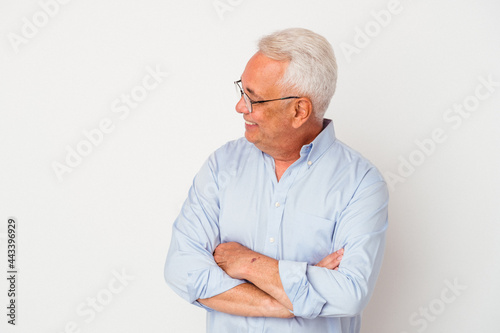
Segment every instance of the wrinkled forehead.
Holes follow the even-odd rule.
[[[274,92],[279,92],[280,88],[278,83],[285,73],[289,61],[278,61],[270,58],[259,52],[257,52],[248,62],[241,77],[243,88],[248,92],[252,93],[257,97],[263,94],[271,94]]]

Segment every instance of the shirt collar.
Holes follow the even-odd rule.
[[[309,144],[302,147],[300,153],[301,157],[307,156],[307,163],[309,167],[317,161],[335,141],[336,140],[334,128],[332,120],[324,118],[323,121],[323,129],[313,141]]]

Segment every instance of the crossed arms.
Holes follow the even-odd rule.
[[[293,306],[283,287],[279,273],[279,261],[258,253],[236,242],[222,243],[215,249],[214,260],[230,277],[249,281],[250,283],[241,284],[225,292],[207,299],[198,299],[199,302],[215,310],[235,315],[289,318],[293,317]],[[325,257],[314,266],[337,270],[343,255],[343,248]]]
[[[220,214],[219,187],[206,187],[215,183],[218,165],[210,159],[199,172],[189,192],[188,197],[173,227],[172,238],[164,272],[167,283],[175,292],[187,301],[210,311],[215,310],[242,316],[297,317],[312,319],[319,316],[340,317],[350,317],[358,315],[368,302],[374,287],[382,261],[387,225],[387,209],[388,197],[386,185],[378,175],[368,173],[352,195],[347,206],[343,207],[335,221],[336,226],[332,241],[333,250],[343,248],[346,253],[333,252],[316,264],[290,258],[275,260],[234,242],[228,242],[221,234],[219,219]],[[343,264],[336,270],[341,259]]]

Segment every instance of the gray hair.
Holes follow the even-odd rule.
[[[337,66],[334,53],[331,44],[323,37],[309,30],[301,28],[291,28],[282,30],[261,38],[258,44],[259,52],[272,59],[280,61],[289,61],[289,64],[283,77],[279,83],[284,92],[296,94],[310,98],[313,106],[313,113],[318,119],[322,119],[327,109],[335,91],[337,76]]]

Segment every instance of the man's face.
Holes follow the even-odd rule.
[[[245,122],[245,136],[249,142],[253,143],[261,150],[265,152],[272,152],[280,149],[286,147],[288,139],[292,133],[291,121],[293,117],[293,104],[290,100],[280,101],[275,101],[259,104],[253,104],[253,110],[251,114],[247,108],[242,97],[236,105],[236,111],[243,114]],[[254,101],[266,100],[284,97],[277,83],[282,77],[289,63],[273,60],[260,53],[256,53],[249,61],[241,77],[241,82],[244,92]]]

